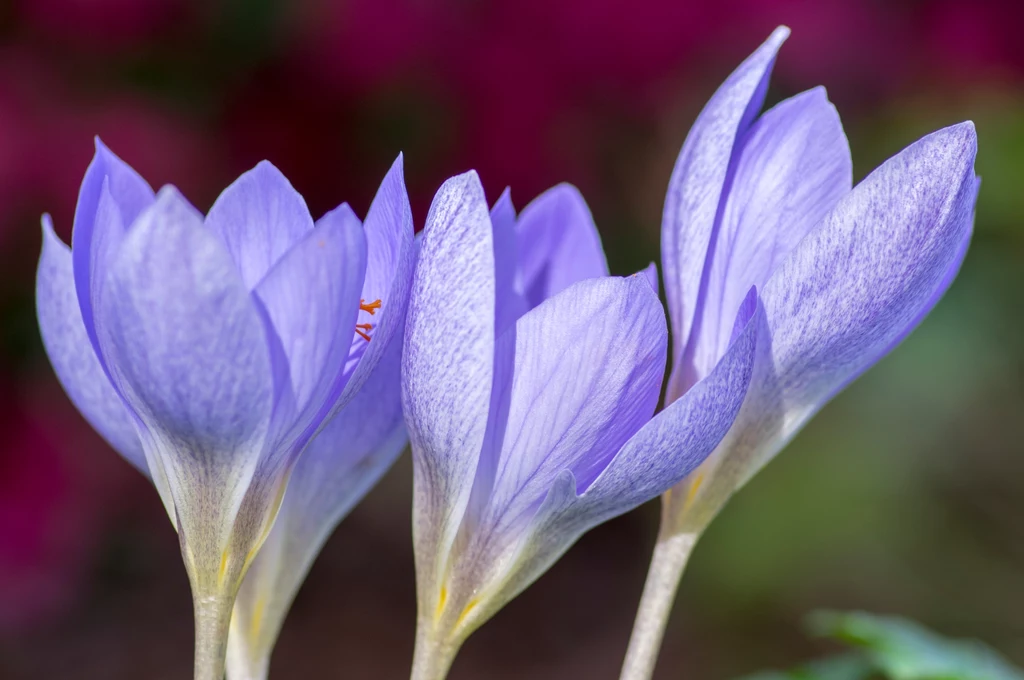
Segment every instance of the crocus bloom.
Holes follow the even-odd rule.
[[[673,364],[666,402],[684,398],[714,367],[727,349],[735,313],[750,302],[746,291],[756,286],[762,318],[754,373],[743,407],[728,435],[701,466],[663,498],[662,528],[623,673],[630,680],[650,677],[677,583],[695,540],[735,490],[772,458],[830,398],[898,344],[937,302],[957,273],[970,240],[978,181],[973,168],[977,137],[969,121],[926,136],[880,166],[853,189],[848,146],[837,113],[820,88],[787,99],[759,116],[772,65],[789,29],[780,28],[726,80],[698,117],[678,157],[665,202],[662,236],[664,275],[674,338]]]
[[[313,222],[303,200],[278,170],[264,161],[224,190],[205,218],[170,185],[155,195],[142,178],[97,141],[96,154],[85,175],[76,211],[71,251],[60,241],[44,216],[44,243],[37,279],[37,310],[44,344],[60,381],[79,410],[116,450],[152,479],[177,530],[192,587],[197,628],[196,678],[221,680],[231,605],[245,572],[270,529],[284,494],[288,477],[305,444],[363,387],[404,316],[413,259],[413,242],[399,160],[388,174],[363,226],[346,204]]]
[[[395,461],[407,444],[400,397],[402,330],[398,328],[378,365],[354,399],[334,417],[309,444],[296,465],[274,526],[248,571],[236,599],[228,641],[227,680],[264,680],[268,674],[271,653],[291,604],[316,557],[334,528],[376,483]]]
[[[755,335],[749,306],[741,312],[735,341],[717,369],[660,417],[650,420],[659,397],[667,350],[667,327],[650,271],[627,278],[609,277],[591,217],[578,192],[562,186],[541,196],[516,219],[506,195],[490,214],[475,172],[451,179],[440,189],[429,212],[410,297],[402,368],[403,406],[414,459],[414,536],[419,611],[413,677],[422,680],[443,677],[463,640],[542,573],[586,530],[666,491],[705,458],[725,434],[741,404],[752,367]]]

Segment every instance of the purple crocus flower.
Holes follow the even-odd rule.
[[[84,177],[75,216],[71,251],[55,236],[48,217],[43,218],[44,244],[37,279],[37,310],[44,344],[60,381],[75,405],[112,446],[153,481],[176,528],[193,591],[197,633],[196,678],[221,680],[231,607],[242,578],[272,526],[293,467],[309,440],[363,388],[404,318],[413,261],[412,229],[399,159],[388,174],[363,226],[344,203],[314,223],[303,200],[276,168],[264,161],[223,191],[205,218],[170,185],[155,195],[143,179],[97,140],[96,154]]]
[[[662,235],[664,274],[673,332],[673,366],[667,394],[668,409],[710,374],[728,349],[737,310],[754,303],[760,320],[754,374],[743,407],[725,439],[700,467],[663,497],[662,527],[622,676],[635,680],[650,678],[675,590],[694,542],[731,495],[787,444],[825,403],[905,338],[942,296],[958,271],[970,240],[978,181],[973,168],[977,140],[970,121],[930,134],[894,156],[852,189],[850,152],[837,114],[820,88],[799,94],[760,114],[775,54],[790,32],[783,26],[726,80],[698,117],[678,157],[666,197]]]
[[[288,489],[272,530],[249,568],[235,602],[228,641],[227,680],[265,680],[268,675],[271,653],[292,602],[315,559],[334,528],[377,482],[396,460],[408,442],[401,409],[400,382],[402,331],[399,327],[391,339],[383,357],[358,394],[324,428],[309,444],[297,463],[288,483]]]
[[[650,270],[627,278],[609,277],[591,216],[577,191],[559,186],[536,200],[516,219],[506,195],[489,215],[477,174],[471,172],[450,180],[438,191],[428,216],[410,298],[402,370],[403,406],[414,459],[414,539],[417,572],[418,620],[413,679],[442,679],[465,638],[542,573],[587,529],[665,492],[704,459],[724,436],[743,400],[754,358],[755,335],[749,306],[741,311],[736,339],[717,369],[653,421],[666,361],[667,327]]]

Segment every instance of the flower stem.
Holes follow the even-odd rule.
[[[194,680],[224,680],[225,672],[225,660],[228,634],[233,605],[232,598],[218,597],[194,597],[195,635]]]
[[[417,632],[410,680],[442,680],[446,678],[458,650],[458,646],[438,640],[423,629],[427,626],[418,626]]]
[[[654,671],[665,630],[680,580],[699,534],[665,531],[666,523],[663,519],[662,527],[653,554],[626,655],[619,680],[650,680]]]

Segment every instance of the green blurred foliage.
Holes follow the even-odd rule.
[[[809,630],[816,636],[834,639],[858,650],[839,654],[814,661],[788,671],[766,671],[747,676],[745,680],[866,680],[873,677],[882,677],[892,680],[1024,680],[1024,674],[987,645],[975,640],[951,640],[938,635],[914,622],[900,617],[882,616],[861,612],[818,611],[809,616],[807,622]]]

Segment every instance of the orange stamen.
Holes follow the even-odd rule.
[[[374,324],[366,323],[364,324],[357,324],[355,332],[368,342],[372,339],[368,333],[373,327]]]
[[[380,298],[368,304],[363,300],[361,298],[359,310],[371,314],[369,315],[374,315],[377,309],[380,309],[382,305]]]

